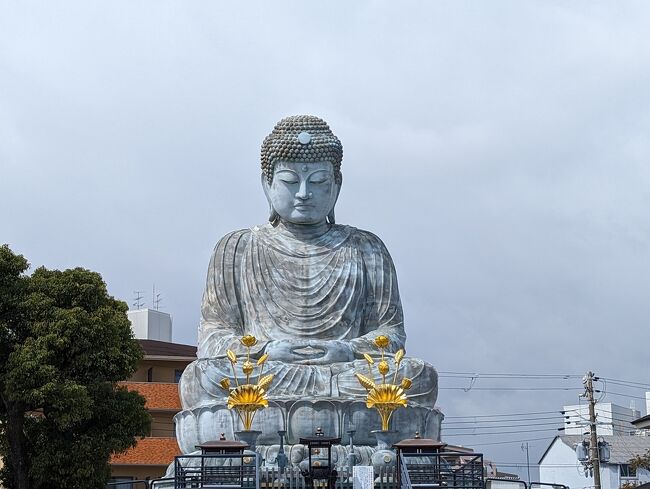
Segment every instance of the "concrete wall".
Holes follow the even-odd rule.
[[[128,317],[132,324],[132,328],[134,335],[137,339],[147,339],[168,342],[172,342],[172,319],[170,314],[155,310],[149,309],[141,309],[139,310],[131,310],[127,312]]]
[[[151,367],[152,371],[152,377],[151,382],[171,383],[175,383],[175,373],[178,369],[181,373],[185,369],[187,362],[155,361],[150,361],[144,360],[140,362],[138,369],[135,373],[129,380],[135,382],[148,382],[148,372]]]
[[[594,482],[593,477],[585,477],[582,469],[582,465],[577,459],[574,449],[563,443],[560,439],[556,439],[544,458],[539,468],[539,472],[540,482],[563,484],[568,486],[573,489],[593,488]],[[609,476],[604,476],[602,482],[602,489],[612,489],[612,486],[607,483],[605,479],[609,480]],[[605,475],[601,470],[601,476]]]
[[[170,437],[174,438],[176,436],[173,418],[175,413],[163,413],[149,412],[152,418],[151,437]]]
[[[593,489],[594,483],[594,477],[585,477],[582,465],[577,459],[574,448],[568,446],[559,439],[556,439],[539,466],[540,482],[557,483],[567,485],[572,489]],[[626,482],[641,483],[650,482],[650,472],[643,470],[638,471],[636,478],[625,479],[620,477],[620,465],[602,463],[601,468],[601,489],[618,489]]]
[[[636,428],[631,423],[631,421],[640,417],[640,412],[635,410],[611,403],[598,403],[595,410],[598,422],[598,431],[599,435],[628,435],[635,432]],[[587,405],[572,405],[570,406],[564,406],[565,415],[571,423],[565,423],[565,428],[564,433],[568,435],[580,435],[584,432],[588,422],[589,414]]]

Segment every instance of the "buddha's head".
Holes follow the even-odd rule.
[[[342,158],[342,145],[324,120],[313,116],[302,115],[288,117],[278,122],[272,132],[265,138],[261,149],[262,183],[271,211],[270,221],[275,224],[280,220],[295,224],[312,225],[327,222],[334,223],[334,207],[339,194],[342,178],[340,169]]]

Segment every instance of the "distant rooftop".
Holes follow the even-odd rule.
[[[123,385],[130,391],[135,391],[142,395],[146,401],[145,408],[149,410],[160,410],[177,412],[182,409],[178,390],[179,386],[175,383],[161,383],[139,382],[124,382],[120,385]]]
[[[613,435],[598,436],[609,444],[610,452],[610,457],[609,464],[627,464],[636,455],[641,455],[650,449],[650,437],[646,436]],[[573,449],[586,438],[580,435],[561,435],[556,437],[551,443],[540,459],[541,464],[546,454],[552,445],[556,442],[558,438],[566,445]]]
[[[139,339],[138,341],[143,349],[146,356],[156,356],[179,357],[189,357],[196,358],[197,351],[197,347],[188,345],[167,342],[155,340]]]
[[[645,416],[644,416],[631,422],[633,425],[639,429],[646,429],[650,428],[650,414]]]
[[[167,466],[174,461],[174,457],[182,453],[175,438],[159,438],[151,437],[138,440],[136,446],[123,453],[112,455],[110,463],[113,465],[137,465],[160,466]]]

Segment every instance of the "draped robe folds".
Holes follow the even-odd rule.
[[[350,343],[355,361],[329,364],[293,364],[269,359],[265,372],[276,375],[268,393],[274,398],[362,397],[366,394],[354,376],[354,372],[369,372],[362,353],[378,353],[373,341],[380,334],[390,338],[389,353],[404,347],[406,338],[395,270],[390,255],[380,239],[371,233],[348,226],[333,225],[327,233],[315,239],[300,240],[268,225],[232,232],[218,242],[211,259],[202,304],[202,317],[199,333],[198,360],[187,368],[181,380],[181,397],[185,410],[206,405],[224,396],[217,383],[224,377],[232,378],[233,372],[226,356],[227,349],[246,354],[238,339],[243,335],[252,333],[259,341],[251,350],[253,356],[261,355],[269,341],[294,339],[319,341],[340,340]],[[437,394],[437,375],[433,367],[420,360],[405,357],[399,374],[413,379],[413,386],[408,393],[411,401],[433,408]]]

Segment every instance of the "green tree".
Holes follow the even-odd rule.
[[[0,475],[6,486],[13,489],[98,488],[105,484],[110,474],[109,457],[114,452],[121,452],[134,445],[137,437],[146,436],[150,429],[150,418],[144,407],[144,398],[117,385],[118,381],[126,379],[135,371],[142,352],[131,331],[126,304],[108,295],[105,284],[99,274],[80,268],[61,271],[38,268],[30,276],[26,273],[29,267],[28,261],[5,245],[0,248],[0,455],[5,459],[5,466]]]

